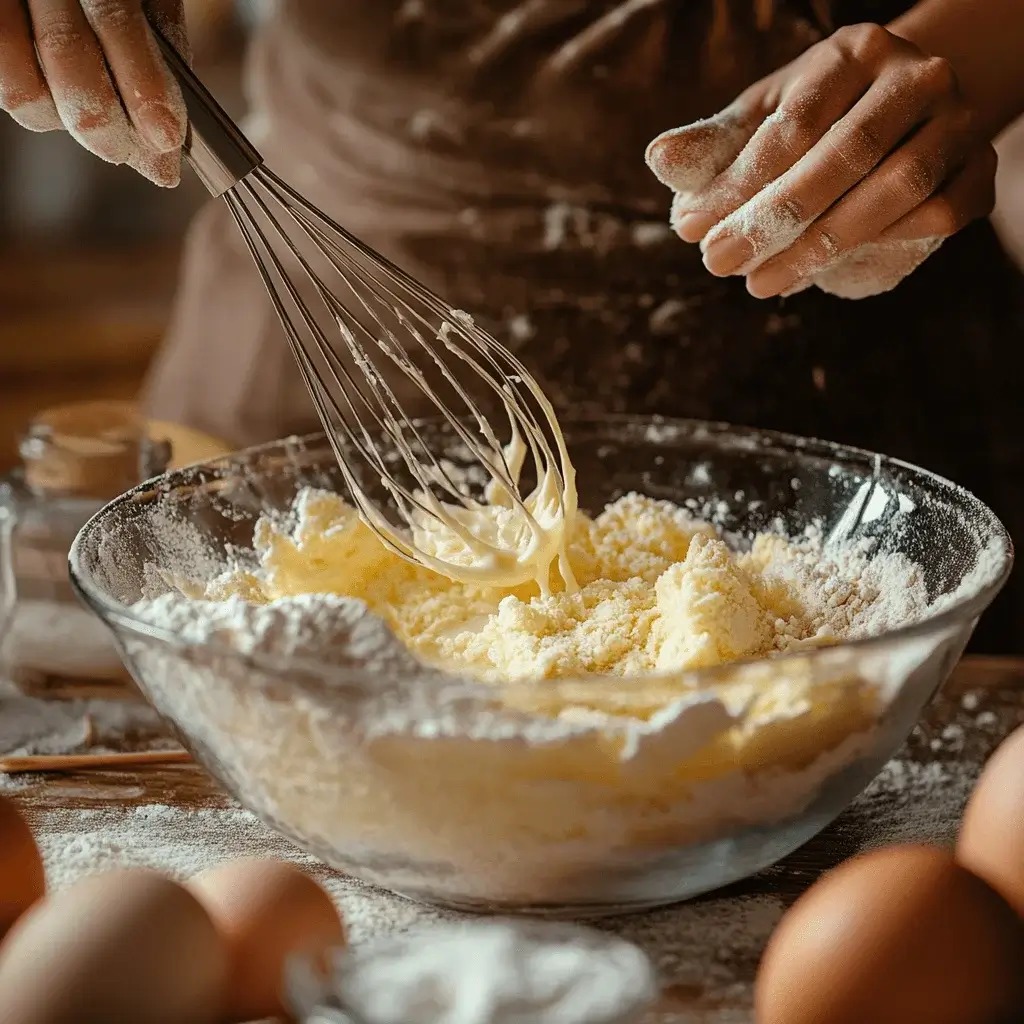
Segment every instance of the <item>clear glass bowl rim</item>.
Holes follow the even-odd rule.
[[[758,447],[833,459],[840,462],[863,461],[908,472],[933,485],[961,494],[987,524],[993,541],[1002,542],[1003,566],[985,585],[936,614],[894,630],[817,649],[778,654],[772,662],[821,661],[842,652],[879,650],[891,644],[923,638],[979,617],[1003,587],[1014,565],[1014,547],[1009,533],[994,512],[970,491],[938,474],[908,462],[860,448],[779,431],[734,425],[727,422],[674,417],[616,414],[599,417],[561,416],[559,420],[571,446],[573,429],[604,428],[616,426],[678,428],[684,436],[727,437],[736,442],[751,442]],[[246,655],[222,640],[191,641],[132,614],[128,607],[110,598],[81,567],[81,548],[84,537],[94,529],[96,523],[121,506],[138,501],[162,483],[168,490],[188,485],[190,476],[202,471],[230,473],[231,468],[289,446],[301,450],[329,449],[326,435],[321,431],[274,440],[167,472],[143,482],[105,505],[82,527],[69,552],[69,574],[73,588],[82,602],[109,625],[145,640],[156,640],[173,647],[198,648],[216,655],[231,658],[259,672],[284,676],[305,671],[323,679],[344,670],[315,659],[291,657],[286,660],[257,652]],[[745,665],[760,663],[764,659],[748,659],[724,665],[671,674],[697,687],[710,688]],[[588,676],[589,685],[621,683],[614,677]],[[443,424],[440,418],[415,420],[418,425]]]

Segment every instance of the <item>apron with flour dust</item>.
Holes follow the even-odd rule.
[[[782,5],[775,0],[528,0],[517,5],[508,0],[285,0],[256,32],[249,64],[250,128],[270,167],[348,228],[480,321],[517,352],[561,410],[654,413],[719,419],[817,436],[898,455],[951,477],[991,503],[1016,536],[1024,536],[1024,418],[1014,382],[1022,379],[1024,327],[1020,280],[985,222],[960,233],[895,291],[872,299],[848,302],[812,290],[785,300],[758,301],[747,296],[742,280],[712,278],[697,253],[666,231],[668,196],[642,163],[645,143],[661,130],[708,115],[728,103],[741,89],[796,55],[825,31],[820,3]],[[148,410],[243,445],[316,428],[316,419],[261,284],[225,210],[217,203],[203,211],[190,235],[174,322],[146,386]],[[1024,649],[1024,600],[1013,586],[979,631],[978,643],[1006,651]],[[840,4],[831,11],[837,22],[887,19],[897,12],[866,3]]]

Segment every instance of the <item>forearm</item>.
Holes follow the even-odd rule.
[[[992,139],[1024,111],[1024,0],[923,0],[889,26],[894,33],[912,42],[928,53],[946,58],[954,67],[965,95],[979,113],[987,136]]]

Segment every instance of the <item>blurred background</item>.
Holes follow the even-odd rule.
[[[182,242],[193,213],[207,198],[194,175],[186,171],[180,188],[169,191],[154,187],[126,168],[107,166],[76,145],[66,133],[31,134],[0,113],[0,474],[16,463],[18,437],[33,414],[47,407],[77,400],[133,398],[162,335],[174,291]],[[185,0],[197,69],[229,112],[238,117],[244,112],[241,77],[247,30],[273,0]],[[1009,252],[1024,266],[1024,120],[1001,143],[1000,206],[994,219]]]
[[[33,414],[49,406],[88,398],[133,398],[162,335],[175,285],[181,244],[192,215],[208,196],[192,174],[185,172],[181,188],[162,191],[125,168],[106,165],[77,146],[66,133],[32,134],[0,113],[0,473],[16,462],[18,437]],[[247,24],[258,12],[259,0],[186,0],[197,69],[229,112],[237,116],[244,111],[240,82]]]

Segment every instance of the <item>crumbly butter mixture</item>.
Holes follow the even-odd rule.
[[[811,537],[796,543],[774,534],[759,534],[745,553],[731,549],[716,528],[671,503],[630,493],[593,518],[577,513],[567,547],[569,566],[580,587],[567,592],[554,569],[547,596],[535,582],[508,589],[458,583],[389,552],[339,496],[309,489],[298,496],[290,523],[258,522],[255,539],[260,569],[230,572],[211,583],[202,596],[220,600],[236,594],[258,604],[300,594],[329,593],[362,599],[423,661],[489,682],[568,678],[598,674],[628,676],[710,667],[836,641],[869,632],[865,615],[880,593],[858,564],[829,560]]]

